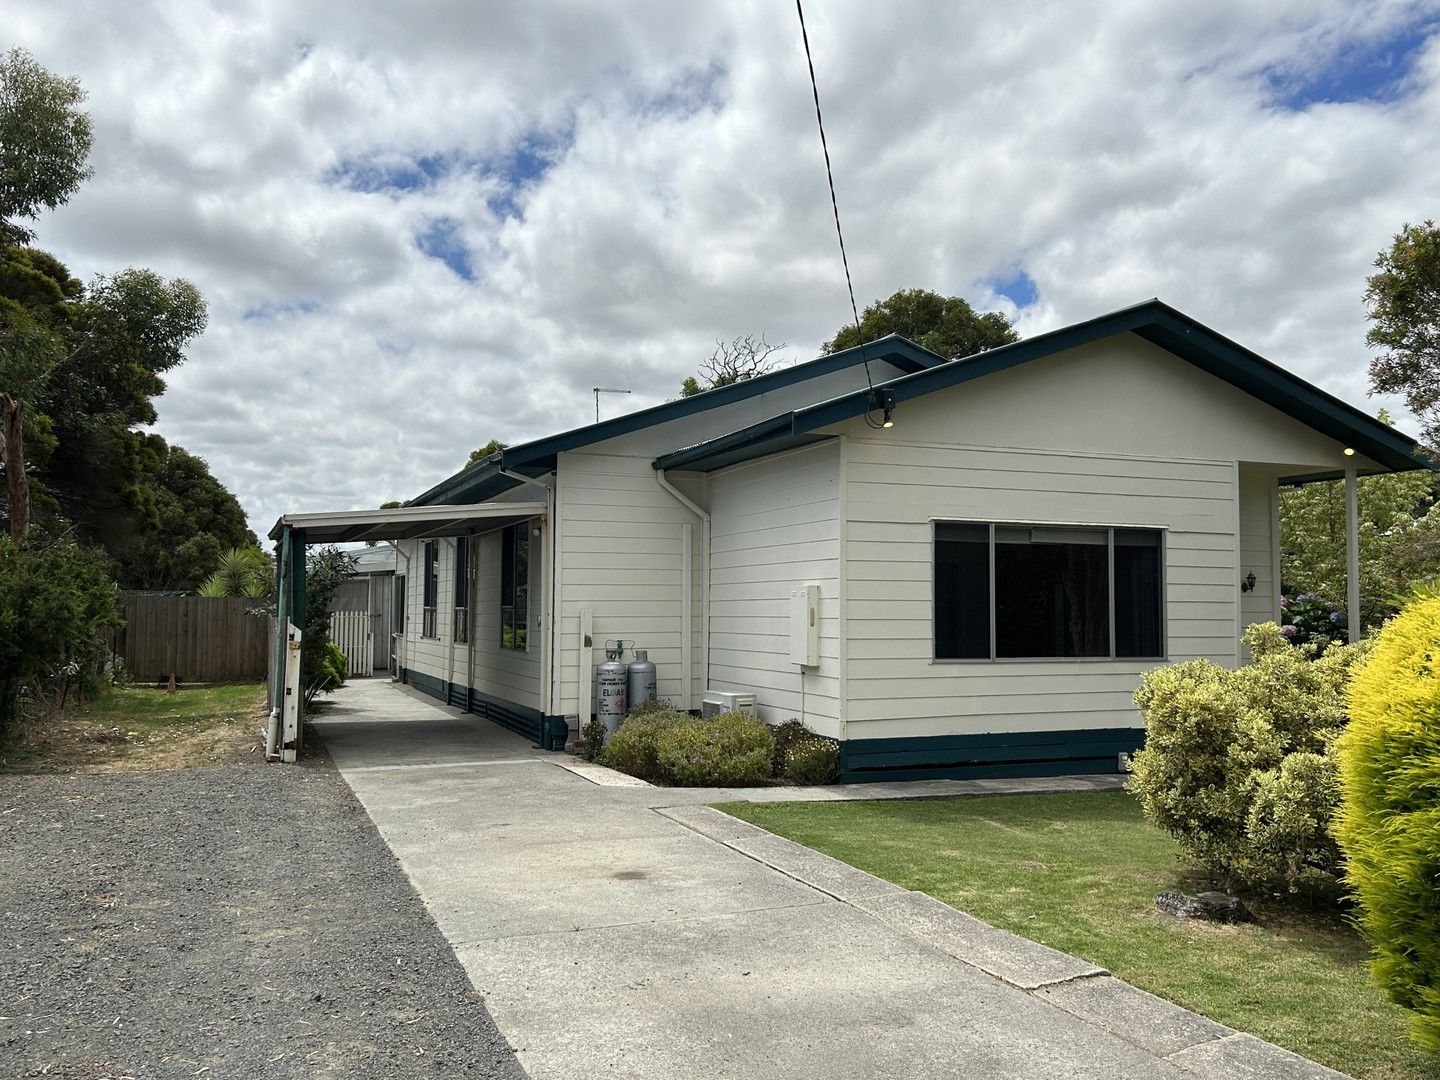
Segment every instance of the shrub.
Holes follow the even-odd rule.
[[[77,676],[82,690],[94,683],[107,650],[105,633],[120,623],[110,563],[102,553],[67,540],[49,540],[34,532],[22,542],[0,537],[0,738],[17,721],[21,690],[57,679],[66,686]]]
[[[669,701],[655,699],[641,702],[629,708],[627,712],[627,717],[643,716],[658,713],[668,713],[677,711]]]
[[[830,783],[838,775],[840,746],[835,740],[812,734],[807,737],[792,741],[786,752],[785,775],[797,784],[818,785]]]
[[[1301,646],[1312,645],[1323,649],[1330,641],[1343,642],[1348,639],[1348,622],[1345,612],[1338,606],[1317,595],[1302,594],[1292,599],[1281,597],[1282,621],[1281,633],[1290,644]]]
[[[761,721],[737,712],[729,712],[708,720],[672,726],[661,734],[657,746],[658,765],[664,778],[682,786],[738,786],[760,784],[771,776],[774,739],[769,727]]]
[[[638,710],[626,719],[606,743],[602,758],[603,763],[620,771],[651,781],[665,780],[658,758],[658,742],[662,735],[673,728],[695,724],[700,721],[669,708]]]
[[[783,777],[786,772],[786,757],[789,747],[797,741],[807,738],[813,734],[808,727],[799,720],[793,718],[773,727],[772,734],[775,746],[772,763],[772,772],[775,777]]]
[[[1330,743],[1345,724],[1344,690],[1351,667],[1367,646],[1330,644],[1322,654],[1313,646],[1291,647],[1274,623],[1250,627],[1243,638],[1255,662],[1234,672],[1200,659],[1156,669],[1145,676],[1134,698],[1147,724],[1146,747],[1134,757],[1131,785],[1148,820],[1176,838],[1184,855],[1234,886],[1292,890],[1330,884],[1340,868],[1339,852],[1328,831],[1338,802],[1337,767]]]
[[[603,722],[598,719],[592,719],[584,725],[581,733],[584,745],[584,758],[590,762],[601,762],[603,758],[606,738],[606,730]]]
[[[327,692],[331,692],[343,685],[348,674],[348,660],[342,649],[332,641],[325,641],[322,655],[321,684],[318,689]]]
[[[1372,977],[1392,1000],[1411,1011],[1415,1040],[1431,1051],[1440,1051],[1440,815],[1440,676],[1434,661],[1440,654],[1440,596],[1414,600],[1382,630],[1372,652],[1357,670],[1348,691],[1352,723],[1337,741],[1342,798],[1334,829],[1347,861],[1346,878],[1358,903],[1360,927],[1373,946]]]

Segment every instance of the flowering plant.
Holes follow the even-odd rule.
[[[1315,594],[1303,593],[1293,598],[1281,597],[1282,621],[1281,634],[1289,643],[1299,646],[1313,644],[1321,648],[1333,641],[1342,643],[1348,639],[1348,622],[1345,612],[1336,605]]]

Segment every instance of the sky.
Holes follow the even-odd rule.
[[[606,417],[669,399],[720,339],[763,332],[791,364],[807,359],[850,317],[796,13],[788,0],[727,0],[723,3],[423,0],[406,3],[8,0],[0,47],[23,46],[50,70],[82,81],[95,127],[94,178],[65,206],[38,220],[39,241],[82,279],[134,265],[193,280],[209,301],[210,323],[158,402],[158,432],[206,459],[263,535],[281,512],[360,508],[415,495],[450,474],[491,437],[515,444],[594,420],[594,385],[633,389],[601,400]],[[1375,256],[1405,224],[1440,216],[1440,0],[1211,0],[1204,4],[810,0],[806,13],[856,294],[862,304],[905,287],[926,287],[1008,315],[1026,336],[1157,296],[1355,405],[1404,415],[1394,401],[1367,397],[1364,285]]]

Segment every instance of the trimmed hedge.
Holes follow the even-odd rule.
[[[657,758],[662,775],[679,786],[751,786],[763,783],[771,777],[774,739],[768,726],[758,720],[737,712],[729,712],[701,722],[671,726],[660,735],[657,746]]]
[[[1330,829],[1339,800],[1338,765],[1330,745],[1347,720],[1344,694],[1352,666],[1369,646],[1332,644],[1321,654],[1312,646],[1291,647],[1274,623],[1251,626],[1243,636],[1255,662],[1234,672],[1200,659],[1156,669],[1145,676],[1134,698],[1148,726],[1145,748],[1135,756],[1130,788],[1136,793],[1146,818],[1176,838],[1183,854],[1234,886],[1263,889],[1335,888],[1342,858]]]
[[[631,713],[606,743],[602,757],[603,763],[622,772],[653,782],[663,782],[670,779],[659,762],[659,744],[662,737],[673,729],[700,723],[697,719],[669,708],[652,708],[646,707]]]
[[[1341,804],[1334,831],[1347,860],[1346,877],[1358,904],[1360,927],[1375,949],[1371,967],[1375,982],[1398,1004],[1411,1010],[1415,1040],[1431,1052],[1440,1052],[1440,669],[1440,597],[1430,596],[1413,601],[1381,631],[1372,653],[1354,674],[1348,696],[1352,723],[1336,742],[1340,767]]]

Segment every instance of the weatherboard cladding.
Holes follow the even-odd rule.
[[[932,519],[1128,524],[1165,530],[1168,658],[1200,656],[1234,665],[1241,626],[1274,613],[1278,551],[1273,521],[1276,477],[1335,471],[1342,444],[1362,450],[1342,463],[1367,470],[1421,466],[1412,442],[1159,303],[1151,303],[964,360],[904,372],[877,362],[869,374],[901,401],[896,428],[881,434],[859,420],[868,402],[863,372],[854,366],[709,394],[515,448],[451,478],[415,501],[486,498],[517,482],[500,475],[501,465],[534,474],[556,469],[559,623],[556,712],[572,713],[608,637],[632,639],[659,664],[661,696],[693,708],[704,685],[700,531],[697,518],[656,484],[655,468],[697,470],[670,477],[713,514],[709,685],[758,692],[767,720],[804,714],[813,727],[845,738],[847,775],[863,779],[886,767],[911,777],[1113,770],[1119,752],[1139,745],[1131,693],[1149,662],[1105,660],[944,664],[932,661]],[[821,666],[803,682],[789,661],[784,612],[792,584],[821,584]],[[691,700],[681,702],[682,558],[690,529]],[[476,690],[514,701],[532,700],[487,670],[477,661]],[[425,671],[464,670],[431,645],[419,650]],[[595,613],[593,648],[585,656],[577,641],[581,609]],[[1237,583],[1248,570],[1256,574],[1256,592],[1241,595]],[[1241,469],[1243,459],[1271,463],[1258,471]]]

